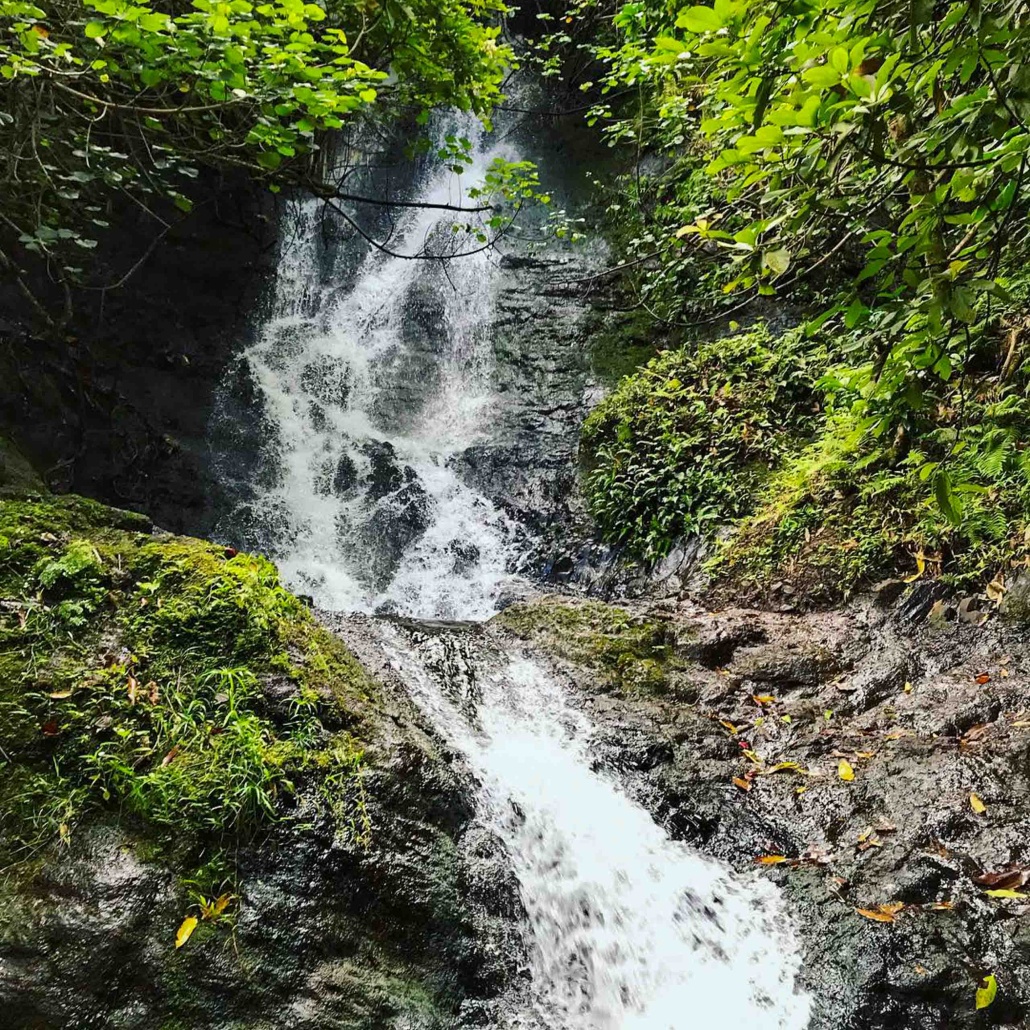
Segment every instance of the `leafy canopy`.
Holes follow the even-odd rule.
[[[14,274],[19,246],[44,257],[60,278],[77,276],[75,254],[96,247],[97,230],[107,227],[108,200],[122,194],[167,225],[169,201],[186,212],[191,206],[189,184],[201,167],[240,168],[272,183],[321,184],[320,145],[325,135],[370,111],[387,118],[414,116],[445,104],[485,117],[499,98],[502,78],[512,55],[499,36],[500,0],[329,0],[321,4],[295,0],[199,0],[150,3],[127,0],[0,0],[0,243],[0,266]]]
[[[902,3],[891,0],[799,0],[773,6],[753,0],[716,0],[713,6],[674,7],[646,1],[624,4],[616,14],[617,45],[599,49],[609,63],[606,89],[636,84],[649,92],[648,126],[627,116],[610,127],[617,138],[640,132],[667,152],[699,137],[707,174],[720,186],[709,211],[671,230],[667,255],[692,244],[724,254],[719,292],[733,302],[757,294],[774,294],[833,271],[844,259],[858,264],[823,317],[839,316],[848,328],[866,331],[867,359],[850,382],[867,399],[887,400],[876,412],[890,423],[899,407],[919,407],[927,381],[956,376],[966,357],[970,331],[991,316],[995,300],[1007,300],[1004,272],[1025,255],[1027,236],[1020,228],[1026,201],[1030,67],[1018,57],[1030,51],[1030,12],[1020,3]]]

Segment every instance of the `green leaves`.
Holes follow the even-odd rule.
[[[500,36],[501,0],[383,0],[371,21],[363,0],[344,0],[328,7],[299,0],[200,0],[163,9],[143,0],[54,0],[46,12],[20,0],[0,0],[0,14],[12,30],[0,37],[0,74],[10,85],[0,123],[0,147],[21,153],[21,139],[37,139],[31,158],[23,155],[0,200],[21,244],[46,260],[51,268],[73,268],[72,250],[95,245],[76,228],[92,219],[112,191],[128,195],[163,220],[189,209],[187,171],[197,166],[246,168],[263,178],[302,185],[314,176],[315,164],[304,159],[320,146],[321,134],[339,129],[350,116],[373,104],[388,117],[403,117],[408,110],[455,107],[485,116],[500,97],[500,83],[514,59]],[[101,135],[88,127],[112,114]],[[48,111],[45,131],[40,132],[39,111]]]
[[[934,491],[937,502],[941,510],[949,521],[954,525],[960,524],[962,517],[962,503],[955,490],[949,473],[940,468],[934,476]]]
[[[676,26],[698,34],[716,31],[723,27],[723,20],[713,8],[702,6],[692,6],[681,12],[676,20]]]

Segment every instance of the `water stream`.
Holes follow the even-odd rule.
[[[502,269],[489,251],[443,267],[369,251],[352,274],[337,277],[320,244],[319,207],[311,202],[299,208],[293,245],[283,254],[271,312],[245,356],[263,414],[263,469],[246,504],[246,517],[263,525],[290,586],[330,609],[406,615],[418,619],[485,620],[512,593],[525,592],[517,568],[525,530],[462,479],[455,458],[490,435],[506,400],[493,391],[492,316]],[[566,694],[566,687],[530,655],[480,646],[481,633],[414,628],[381,618],[376,625],[382,648],[429,719],[468,763],[479,785],[480,817],[503,841],[517,875],[530,939],[532,986],[527,1000],[494,1029],[575,1030],[802,1030],[808,1023],[808,1000],[794,989],[799,956],[776,890],[756,877],[743,878],[674,841],[590,759],[591,723]],[[453,216],[435,209],[411,209],[393,237],[392,247],[409,252],[448,229]],[[428,169],[416,195],[435,204],[459,199],[452,172]],[[496,152],[482,143],[473,178]]]

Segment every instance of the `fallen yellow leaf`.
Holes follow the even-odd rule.
[[[755,702],[761,705],[767,704],[771,704],[775,702],[775,696],[768,694],[762,694],[760,695],[752,695]]]
[[[233,899],[233,895],[229,893],[224,893],[214,902],[213,909],[214,916],[219,916],[224,913],[224,912]]]
[[[1011,889],[995,889],[984,892],[990,897],[1010,899],[1025,899],[1030,897],[1028,894]]]
[[[721,725],[729,731],[733,735],[737,735],[738,731],[735,725],[731,722],[727,720],[719,720]]]
[[[846,781],[853,781],[855,777],[854,775],[854,771],[850,763],[845,759],[840,759],[838,766],[838,775],[841,780]]]
[[[983,814],[986,810],[987,807],[977,794],[971,793],[969,796],[969,803],[972,810],[977,814]]]
[[[766,865],[771,865],[780,864],[788,861],[786,856],[772,854],[774,855],[768,855],[760,856],[755,859],[756,863]]]
[[[997,993],[997,983],[995,975],[991,974],[982,978],[982,986],[977,989],[975,1004],[977,1010],[989,1007],[995,1000]]]
[[[196,928],[198,924],[198,919],[193,916],[188,916],[184,920],[177,931],[175,941],[175,948],[178,949],[185,945]]]
[[[856,908],[857,913],[868,919],[875,921],[889,923],[893,923],[897,914],[905,907],[903,903],[898,902],[880,905],[875,908],[870,909]]]
[[[999,574],[988,584],[985,591],[987,598],[994,602],[995,604],[1000,605],[1004,598],[1006,591],[1003,574]]]
[[[740,789],[744,791],[750,791],[752,788],[752,784],[748,781],[740,777],[734,777],[732,782]]]

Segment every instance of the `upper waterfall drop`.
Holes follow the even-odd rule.
[[[520,528],[509,516],[461,480],[451,460],[485,437],[500,400],[491,387],[492,350],[489,332],[498,273],[496,255],[474,246],[470,255],[446,261],[409,259],[429,240],[451,232],[455,212],[431,205],[462,205],[459,178],[449,168],[429,168],[415,198],[418,207],[405,208],[392,235],[390,253],[370,248],[345,286],[325,263],[321,201],[302,201],[282,253],[270,313],[244,357],[264,411],[263,474],[245,515],[261,527],[288,583],[330,609],[478,620],[493,615],[512,570]],[[484,145],[480,128],[472,166],[461,177],[476,182],[503,149]]]

